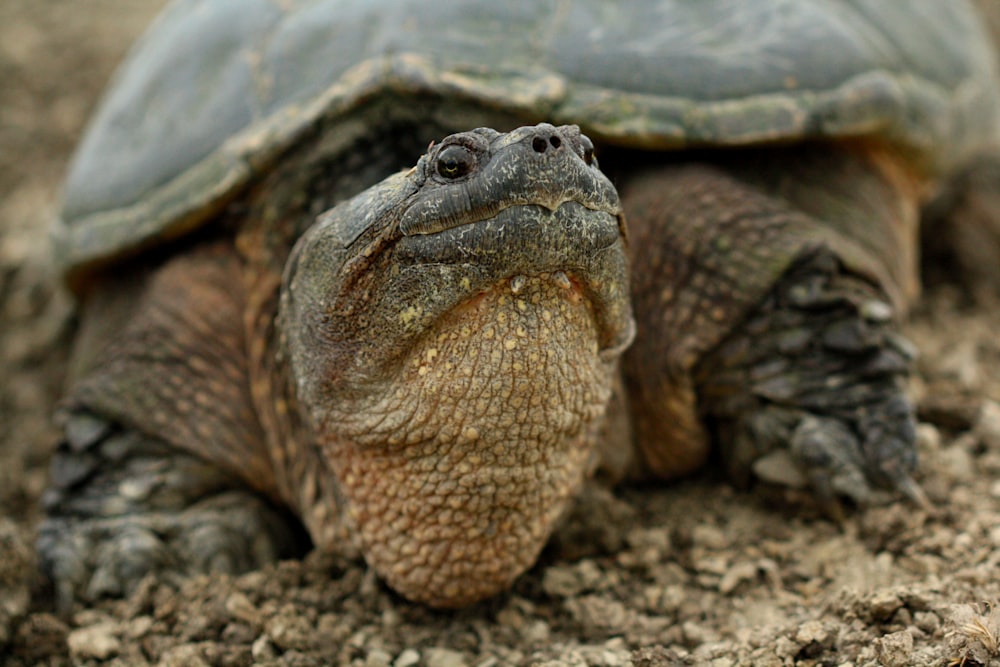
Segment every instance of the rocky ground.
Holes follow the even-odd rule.
[[[58,288],[47,255],[45,227],[54,214],[65,161],[100,88],[131,37],[148,21],[157,3],[138,0],[5,0],[0,6],[0,641],[0,665],[339,665],[414,667],[518,665],[709,665],[722,666],[1000,665],[1000,399],[1000,309],[992,302],[970,307],[962,289],[947,283],[933,285],[907,332],[923,352],[912,390],[920,408],[921,483],[937,509],[930,513],[901,502],[850,514],[841,526],[822,517],[808,499],[789,493],[739,493],[711,473],[668,488],[590,489],[541,561],[508,595],[459,613],[434,613],[394,597],[353,557],[312,556],[233,578],[201,578],[183,582],[148,580],[133,597],[57,617],[44,584],[35,573],[32,546],[53,432],[46,418],[58,391],[74,320],[70,301]]]

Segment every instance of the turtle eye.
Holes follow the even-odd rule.
[[[437,159],[436,166],[437,171],[440,176],[447,179],[457,179],[467,174],[472,171],[476,164],[476,159],[473,153],[468,149],[460,145],[454,144],[444,148],[439,154]]]

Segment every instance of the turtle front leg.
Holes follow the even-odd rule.
[[[68,416],[65,436],[53,459],[51,484],[43,499],[47,516],[40,528],[37,545],[41,567],[54,583],[58,607],[67,612],[74,601],[128,595],[144,577],[150,574],[167,579],[208,572],[239,573],[296,553],[306,539],[294,529],[295,521],[215,466],[150,437],[112,423],[85,411]]]
[[[67,609],[74,599],[125,595],[147,574],[167,577],[215,571],[239,572],[301,551],[306,540],[298,521],[279,505],[287,506],[272,454],[251,398],[240,262],[227,241],[200,245],[149,269],[143,265],[127,268],[94,287],[83,306],[82,321],[73,358],[72,387],[62,406],[64,437],[55,454],[38,543],[40,563],[53,580],[61,608]]]
[[[783,178],[770,180],[766,170],[753,169],[747,181],[714,166],[661,167],[633,177],[623,189],[623,200],[633,231],[634,299],[640,334],[626,358],[625,369],[639,454],[651,473],[666,478],[689,471],[708,457],[710,441],[716,440],[732,478],[745,484],[755,477],[811,486],[822,505],[836,514],[838,495],[868,503],[877,489],[896,490],[925,503],[911,476],[916,464],[913,409],[904,389],[913,358],[909,344],[898,334],[896,313],[912,290],[912,266],[907,252],[909,216],[915,209],[875,165],[845,153],[821,157],[822,170],[808,168],[817,158],[806,154],[800,170],[783,150],[775,160]],[[833,219],[821,218],[825,205]]]
[[[861,503],[869,502],[874,488],[896,489],[924,503],[910,476],[916,466],[914,411],[905,394],[905,382],[914,358],[910,345],[898,334],[885,293],[868,281],[852,274],[832,252],[822,249],[798,259],[756,309],[714,349],[707,353],[694,369],[701,411],[715,434],[732,477],[746,483],[752,474],[767,481],[809,484],[825,508],[836,513],[835,498],[841,494]]]

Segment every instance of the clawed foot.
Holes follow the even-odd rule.
[[[857,431],[846,422],[838,419],[795,411],[788,412],[778,408],[765,408],[751,419],[758,424],[752,437],[760,437],[766,428],[759,425],[770,422],[784,425],[779,432],[765,437],[786,442],[788,447],[777,448],[750,462],[748,468],[754,477],[763,481],[798,488],[809,487],[824,511],[837,521],[844,517],[839,499],[845,497],[862,506],[881,503],[892,491],[901,494],[926,511],[932,510],[932,504],[911,475],[916,463],[912,439],[912,423],[907,402],[901,397],[895,406],[883,406],[898,409],[899,422],[889,425],[886,439],[879,440],[876,429],[863,427]],[[748,464],[745,460],[729,464],[741,466]],[[744,453],[754,448],[744,446]]]
[[[246,571],[300,552],[304,540],[293,521],[250,490],[233,486],[226,478],[190,456],[130,432],[115,429],[88,415],[73,417],[67,429],[67,440],[58,450],[53,465],[53,481],[46,498],[48,516],[40,527],[37,546],[41,567],[53,581],[59,609],[67,613],[75,601],[128,595],[149,573],[168,580],[207,572],[234,573]]]
[[[835,518],[842,515],[839,499],[845,497],[865,506],[890,492],[901,493],[926,509],[931,504],[911,476],[916,467],[915,420],[904,386],[914,358],[912,348],[896,331],[891,308],[882,293],[868,281],[846,272],[833,254],[822,251],[797,263],[747,322],[706,358],[698,370],[703,409],[721,444],[729,470],[737,481],[747,483],[754,477],[771,482],[810,486],[822,507]]]
[[[284,518],[258,498],[246,492],[234,491],[206,499],[177,514],[153,513],[107,518],[51,517],[41,525],[38,547],[43,569],[55,584],[58,607],[64,611],[70,609],[73,601],[126,596],[150,573],[167,580],[208,572],[233,574],[250,570],[274,561],[293,550],[296,540],[291,531],[284,527]]]

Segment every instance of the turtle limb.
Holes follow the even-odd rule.
[[[763,196],[744,196],[749,190],[722,172],[706,166],[659,167],[628,177],[621,191],[623,206],[628,216],[633,270],[631,290],[638,327],[636,339],[624,358],[623,369],[640,470],[664,479],[689,473],[708,460],[710,435],[698,410],[699,397],[693,370],[699,359],[723,339],[736,322],[760,300],[780,274],[798,242],[787,233],[787,214]]]
[[[913,359],[910,347],[897,333],[895,317],[913,279],[906,252],[894,252],[910,222],[907,216],[916,207],[893,182],[863,160],[836,154],[803,157],[803,177],[790,188],[788,178],[777,179],[789,199],[768,194],[762,184],[750,185],[713,166],[695,165],[659,167],[629,179],[622,195],[633,233],[633,294],[640,332],[624,363],[638,452],[647,471],[662,478],[684,473],[708,457],[710,441],[717,442],[732,476],[740,483],[772,472],[777,458],[789,463],[784,479],[812,487],[822,504],[836,514],[835,499],[840,494],[867,503],[884,487],[923,500],[910,475],[916,463],[912,410],[903,385]],[[782,175],[796,174],[792,153],[781,153],[776,165]],[[817,215],[825,205],[836,212],[834,225]],[[808,215],[791,203],[798,197],[809,202]],[[862,193],[857,203],[851,204],[850,192]],[[865,224],[879,228],[866,234]]]
[[[696,368],[702,412],[716,434],[732,478],[747,483],[754,477],[794,483],[794,475],[774,467],[782,458],[792,464],[828,511],[837,515],[836,497],[840,495],[866,505],[877,498],[877,489],[896,490],[925,506],[927,501],[910,476],[916,467],[915,424],[912,407],[905,394],[905,382],[914,358],[912,346],[899,335],[885,294],[877,287],[848,271],[833,253],[824,249],[800,258],[748,318],[700,362]]]
[[[153,267],[122,267],[111,285],[97,285],[84,304],[80,335],[74,352],[71,390],[60,411],[65,435],[55,454],[38,545],[41,562],[53,581],[61,607],[67,608],[73,600],[125,594],[147,573],[166,575],[214,571],[240,571],[298,551],[297,522],[274,507],[296,501],[276,475],[278,450],[269,450],[250,395],[240,263],[228,242],[207,242]]]
[[[305,540],[288,516],[218,468],[155,439],[114,424],[88,412],[76,412],[66,419],[65,436],[53,458],[51,484],[43,499],[47,515],[40,528],[38,542],[40,565],[54,583],[58,608],[67,612],[75,601],[127,595],[149,573],[166,579],[206,572],[238,573],[301,552]]]

